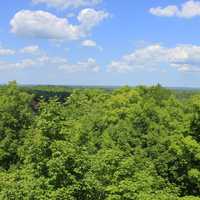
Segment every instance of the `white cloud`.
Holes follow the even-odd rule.
[[[89,71],[94,72],[98,72],[100,69],[99,65],[97,64],[95,59],[91,58],[90,57],[87,61],[79,62],[75,64],[71,64],[67,62],[60,66],[59,69],[64,70],[68,72],[76,72],[80,71],[87,72]]]
[[[27,54],[35,54],[33,55],[38,54],[40,53],[40,49],[38,45],[31,45],[33,46],[28,46],[21,49],[20,52],[20,53]]]
[[[15,53],[15,51],[11,49],[7,49],[0,46],[0,56],[8,56],[16,54]]]
[[[15,14],[13,18],[10,23],[12,28],[11,31],[16,34],[20,36],[30,37],[34,37],[52,39],[67,39],[71,40],[78,39],[78,37],[80,37],[79,33],[78,26],[74,26],[70,24],[69,23],[67,19],[63,18],[59,18],[49,12],[39,11],[22,10]]]
[[[103,48],[101,46],[97,45],[97,43],[95,41],[91,40],[86,40],[82,41],[81,45],[84,47],[92,48],[96,48],[100,51],[103,51]]]
[[[91,40],[86,40],[82,41],[82,46],[89,47],[96,47],[97,45],[95,41]]]
[[[143,48],[137,49],[133,52],[130,54],[124,56],[120,59],[111,63],[108,68],[109,71],[122,72],[133,71],[138,69],[147,70],[154,70],[160,68],[158,67],[169,66],[175,68],[179,71],[189,72],[190,71],[200,71],[200,46],[190,45],[179,45],[173,48],[168,48],[164,47],[159,44],[155,44]]]
[[[19,62],[17,62],[13,63],[15,62],[0,61],[0,70],[11,70],[22,69],[29,68],[35,65],[35,61],[31,59],[26,59],[22,60]]]
[[[37,4],[42,3],[52,7],[64,9],[67,8],[77,8],[82,7],[93,6],[98,4],[102,2],[102,0],[32,0],[33,3]]]
[[[162,16],[171,17],[175,15],[176,15],[176,14],[178,11],[178,7],[173,5],[169,6],[168,6],[164,8],[159,7],[153,8],[150,9],[150,13],[157,16]]]
[[[28,59],[23,59],[19,61],[16,62],[0,61],[0,70],[22,70],[32,68],[39,69],[37,68],[53,67],[53,68],[65,71],[69,73],[76,72],[95,72],[99,71],[99,65],[97,64],[95,59],[91,58],[90,58],[86,61],[79,62],[75,63],[70,63],[66,58],[58,57],[50,57],[45,55],[39,57]]]
[[[28,58],[24,59],[14,62],[4,61],[0,61],[0,70],[21,70],[23,69],[43,67],[48,63],[49,59],[47,56],[43,56],[39,57],[33,58]]]
[[[190,0],[184,3],[179,7],[175,5],[170,5],[166,7],[160,7],[152,8],[150,9],[150,13],[157,16],[172,17],[188,18],[197,17],[195,16],[200,16],[200,1]]]
[[[90,34],[91,30],[102,21],[110,15],[106,12],[102,11],[97,11],[93,9],[83,9],[79,14],[77,18],[80,24],[76,25],[70,24],[67,18],[60,18],[48,12],[42,11],[38,11],[22,10],[15,14],[10,23],[11,25],[11,32],[19,36],[25,37],[42,38],[56,40],[77,40]]]
[[[85,9],[82,9],[77,18],[80,23],[80,28],[86,32],[86,33],[105,19],[109,17],[109,13],[108,13],[104,11],[97,11],[93,9],[89,8]]]

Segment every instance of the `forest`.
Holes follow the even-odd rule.
[[[131,87],[127,86],[115,89],[95,88],[71,88],[55,86],[19,86],[15,81],[0,87],[0,200],[7,200],[200,200],[200,91],[178,91],[165,88],[159,85],[149,87],[145,86]]]

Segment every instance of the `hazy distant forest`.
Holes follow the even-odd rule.
[[[71,88],[55,86],[18,86],[14,81],[6,85],[0,87],[0,200],[7,200],[200,200],[200,91],[166,89],[159,85],[151,87],[140,86],[132,88],[124,87],[115,89],[87,88]]]

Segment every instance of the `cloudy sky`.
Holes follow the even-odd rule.
[[[6,83],[11,80],[16,80],[22,84],[51,84],[74,85],[136,85],[143,84],[150,85],[159,83],[165,86],[177,86],[200,87],[200,0],[161,0],[157,1],[153,0],[7,0],[1,2],[0,11],[0,83]]]

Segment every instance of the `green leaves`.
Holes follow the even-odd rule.
[[[19,159],[17,155],[17,149],[21,144],[23,138],[25,134],[26,130],[30,125],[32,121],[33,117],[33,112],[31,108],[31,104],[32,96],[18,89],[15,82],[13,82],[6,86],[0,89],[0,167],[7,169],[13,164],[17,163]]]
[[[163,89],[160,85],[148,88],[144,87],[132,88],[126,87],[113,91],[89,89],[74,90],[68,98],[50,98],[56,91],[52,88],[44,89],[48,94],[47,100],[33,100],[33,96],[18,88],[15,82],[0,88],[0,195],[0,199],[55,200],[65,199],[70,200],[143,200],[197,200],[200,195],[200,145],[199,141],[200,107],[200,101],[198,96],[192,98],[188,103],[177,100],[169,90]],[[34,103],[38,109],[32,109]],[[40,95],[43,91],[37,91]],[[59,87],[54,89],[59,91]],[[61,92],[65,92],[62,87]]]

